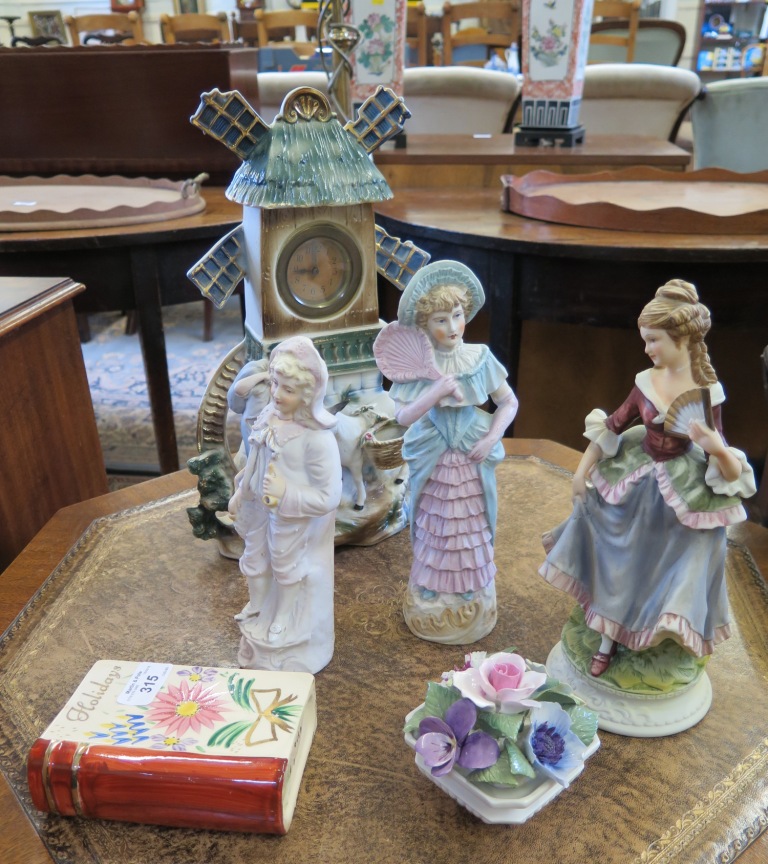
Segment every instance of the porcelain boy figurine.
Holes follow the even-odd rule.
[[[598,650],[587,661],[587,671],[593,678],[606,674],[620,644],[636,653],[671,639],[697,658],[713,653],[714,646],[731,635],[724,572],[726,545],[725,527],[747,518],[739,499],[755,493],[754,478],[742,452],[727,446],[722,436],[721,409],[725,396],[709,360],[704,338],[711,325],[709,310],[699,302],[695,287],[682,280],[673,280],[660,288],[643,310],[637,323],[652,367],[636,375],[635,386],[624,403],[610,416],[595,410],[587,418],[585,436],[591,441],[573,478],[574,511],[566,521],[543,538],[548,556],[540,571],[547,581],[572,595],[583,608],[587,627],[601,635]],[[669,422],[689,393],[697,393],[712,406],[712,429],[700,420],[685,421],[682,437],[670,431]]]
[[[332,431],[336,419],[322,407],[327,383],[327,369],[309,338],[297,335],[282,342],[272,351],[269,366],[271,400],[255,421],[249,437],[249,450],[246,465],[235,478],[235,492],[228,506],[236,529],[246,544],[239,566],[248,583],[249,602],[237,617],[242,635],[238,659],[242,667],[317,672],[330,662],[334,648],[333,585],[334,524],[341,493],[341,468],[338,447]]]
[[[500,440],[516,414],[518,402],[506,380],[506,372],[485,345],[464,345],[464,328],[484,303],[484,291],[472,271],[456,261],[438,261],[425,266],[411,279],[400,300],[397,322],[387,326],[373,347],[380,368],[394,383],[389,393],[395,402],[397,421],[408,428],[404,438],[403,454],[410,470],[411,530],[414,558],[404,605],[405,620],[412,632],[423,639],[451,644],[469,644],[489,633],[496,622],[493,547],[496,517],[495,465],[505,456]],[[485,403],[490,395],[498,408],[492,416],[476,407]]]

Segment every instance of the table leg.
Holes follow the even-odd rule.
[[[153,247],[134,247],[131,252],[131,268],[134,294],[139,323],[139,336],[144,364],[161,472],[164,474],[179,470],[179,462],[166,349],[162,318],[160,280],[156,253]]]

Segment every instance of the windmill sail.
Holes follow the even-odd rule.
[[[390,235],[377,224],[375,228],[376,260],[377,271],[402,292],[414,274],[431,260],[430,254],[416,246],[410,241],[403,241]]]
[[[234,291],[246,272],[245,238],[241,224],[226,235],[187,272],[187,276],[217,308],[221,308]]]
[[[715,428],[709,388],[704,387],[688,390],[678,396],[672,403],[667,411],[664,423],[664,430],[666,434],[681,438],[689,438],[689,425],[692,420],[700,421],[711,429]]]
[[[264,137],[269,135],[270,127],[264,123],[255,111],[238,91],[228,91],[223,93],[217,89],[202,94],[200,104],[195,114],[190,118],[190,122],[215,139],[222,143],[243,161],[249,159]]]
[[[347,123],[343,128],[355,137],[366,152],[370,153],[403,129],[405,122],[411,115],[402,98],[397,96],[391,89],[379,86],[371,97],[367,98],[358,111],[358,119]]]

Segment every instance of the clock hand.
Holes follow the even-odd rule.
[[[302,269],[294,268],[292,272],[296,274],[306,274],[317,275],[319,272],[319,268],[316,266],[309,268],[304,268]]]

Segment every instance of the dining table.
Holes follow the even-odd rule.
[[[226,199],[223,187],[201,188],[206,208],[195,215],[144,224],[44,230],[22,230],[0,233],[0,276],[69,276],[87,287],[74,301],[76,312],[86,315],[94,312],[135,310],[161,473],[177,470],[179,465],[161,307],[200,298],[199,292],[186,277],[186,272],[211,246],[242,220],[242,209]],[[593,170],[608,166],[647,165],[682,171],[689,161],[689,153],[668,142],[650,138],[592,136],[578,147],[515,147],[512,135],[486,136],[410,136],[406,148],[377,151],[376,162],[393,187],[395,207],[411,207],[413,193],[400,188],[401,180],[416,178],[434,187],[418,194],[425,206],[442,201],[440,188],[479,180],[479,186],[468,185],[466,193],[470,208],[483,187],[495,208],[500,173],[546,167],[554,171]],[[381,208],[382,215],[397,211]]]

